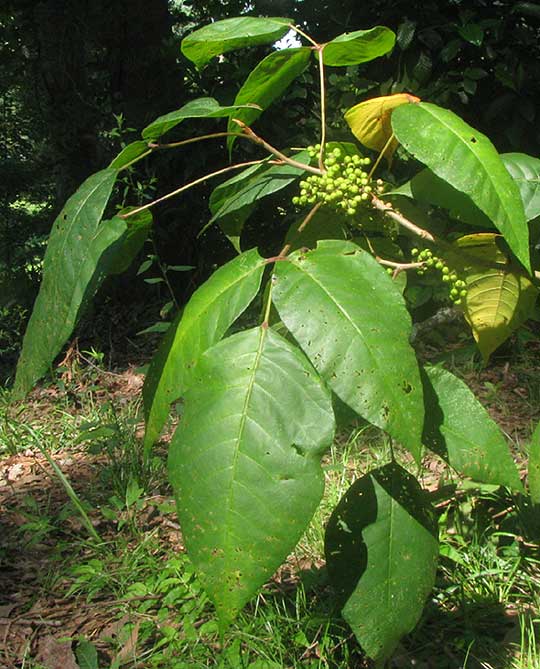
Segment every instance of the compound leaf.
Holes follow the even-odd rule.
[[[240,255],[216,271],[209,280],[197,289],[184,309],[183,314],[178,316],[168,330],[150,365],[143,387],[143,395],[146,424],[144,447],[148,450],[159,436],[168,416],[171,403],[183,396],[190,384],[195,364],[202,353],[220,340],[231,325],[253,300],[259,289],[265,264],[255,248]]]
[[[468,195],[472,200],[493,222],[495,226],[504,236],[510,248],[526,269],[530,272],[529,242],[528,231],[523,204],[517,184],[510,175],[496,150],[488,138],[471,127],[452,112],[432,104],[420,102],[412,105],[403,105],[395,109],[391,116],[394,132],[405,149],[430,168],[435,174],[449,183],[458,190]]]
[[[454,469],[480,483],[508,486],[518,491],[522,490],[519,474],[502,432],[465,383],[446,370],[438,367],[426,367],[423,374],[426,415],[423,439],[424,445],[445,459]]]
[[[226,627],[236,614],[274,572],[294,547],[308,524],[323,494],[324,478],[320,463],[321,455],[333,439],[334,419],[329,392],[301,351],[267,327],[258,327],[229,337],[205,352],[196,367],[193,383],[186,394],[184,414],[172,441],[169,457],[169,473],[177,501],[179,517],[189,556],[196,566],[206,590],[216,607],[222,628]]]
[[[377,26],[368,30],[361,30],[340,35],[323,46],[323,61],[326,66],[346,66],[355,65],[370,61],[387,53],[393,49],[396,38],[394,32],[384,26]]]
[[[437,527],[432,509],[416,479],[394,462],[370,472],[352,485],[333,512],[327,526],[325,541],[325,553],[330,578],[344,603],[342,615],[351,627],[363,649],[379,666],[391,656],[401,637],[410,632],[418,622],[426,600],[434,584],[438,554]]]
[[[145,128],[142,132],[143,139],[147,141],[154,141],[178,125],[186,119],[195,118],[222,118],[230,116],[233,113],[246,107],[246,105],[240,105],[222,106],[213,98],[199,98],[189,102],[181,108],[158,118]],[[115,159],[120,160],[121,154]],[[246,108],[251,108],[248,104]]]
[[[268,44],[273,44],[288,32],[292,23],[290,19],[277,17],[269,18],[263,18],[247,16],[216,21],[193,32],[183,39],[181,46],[182,53],[200,69],[214,57],[239,48]]]
[[[315,251],[297,251],[277,265],[274,276],[273,300],[281,318],[321,375],[340,398],[361,416],[389,433],[404,444],[419,459],[421,449],[421,426],[423,422],[423,406],[422,389],[416,357],[409,343],[411,321],[400,292],[386,272],[372,256],[351,242],[335,240],[319,241]]]
[[[234,101],[234,105],[254,104],[258,107],[240,109],[233,116],[248,125],[252,124],[274,101],[282,95],[292,82],[297,77],[306,69],[310,59],[311,49],[304,47],[293,49],[285,49],[273,52],[261,61],[250,74],[240,89]],[[228,132],[239,132],[239,127],[231,116],[228,126]],[[235,137],[229,137],[227,144],[230,151],[234,143]]]
[[[525,210],[526,219],[529,221],[540,216],[540,159],[521,153],[507,153],[501,155],[504,164],[518,186]]]
[[[117,169],[105,169],[89,177],[69,199],[53,225],[44,261],[43,279],[24,338],[14,386],[14,397],[20,398],[29,391],[37,380],[47,371],[64,344],[72,333],[79,316],[95,291],[89,290],[90,285],[96,288],[95,275],[101,271],[99,267],[103,253],[118,240],[127,227],[118,225],[100,226],[100,221],[116,180]]]
[[[454,245],[458,253],[455,260],[456,269],[466,282],[467,294],[463,301],[464,315],[470,326],[483,358],[486,363],[492,352],[506,340],[530,316],[533,311],[538,292],[528,277],[519,266],[509,264],[508,260],[497,244],[498,235],[491,233],[480,233],[459,238]]]

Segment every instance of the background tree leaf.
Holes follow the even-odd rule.
[[[538,293],[528,276],[516,265],[510,265],[505,255],[497,245],[498,235],[491,233],[479,233],[459,238],[454,244],[457,254],[451,259],[454,267],[466,282],[467,295],[463,300],[464,315],[470,326],[483,358],[486,363],[492,353],[532,314]]]
[[[246,107],[246,105],[239,105],[222,106],[213,98],[199,98],[189,102],[179,109],[159,117],[149,125],[142,132],[142,136],[145,141],[154,141],[178,125],[186,119],[195,118],[224,118]],[[248,110],[251,107],[247,105]]]
[[[116,179],[117,171],[113,169],[105,169],[89,177],[69,199],[57,218],[50,235],[44,262],[43,279],[24,338],[14,386],[14,397],[21,398],[48,369],[73,331],[81,310],[91,297],[86,290],[97,270],[102,254],[125,230],[110,226],[102,229],[99,224]]]
[[[481,483],[507,486],[518,491],[522,491],[519,473],[514,462],[504,436],[499,428],[465,383],[443,368],[437,367],[426,367],[422,374],[426,412],[423,440],[424,445],[439,455],[461,474]]]
[[[344,66],[355,65],[367,62],[384,55],[393,49],[396,37],[393,31],[383,26],[377,26],[368,30],[360,30],[340,35],[324,45],[323,52],[323,61],[326,66]]]
[[[351,242],[332,240],[319,241],[315,251],[298,251],[276,266],[273,301],[283,321],[333,391],[362,417],[383,429],[405,445],[419,459],[421,449],[421,426],[423,422],[422,388],[415,354],[409,343],[411,321],[401,294],[386,272],[372,256]]]
[[[266,109],[285,92],[291,83],[305,70],[309,63],[312,49],[306,47],[291,49],[284,49],[275,51],[262,60],[251,72],[235,97],[234,105],[256,104],[258,107],[240,109],[234,114],[234,118],[238,119],[248,125],[252,124],[260,115]],[[239,132],[239,127],[233,120],[232,114],[228,126],[228,132]],[[231,150],[236,137],[229,137],[227,142],[228,149]]]
[[[327,525],[325,541],[325,553],[330,578],[343,602],[342,615],[351,627],[364,651],[379,665],[391,656],[401,637],[410,632],[418,622],[426,599],[434,585],[438,553],[437,527],[432,508],[417,481],[395,462],[370,472],[352,485],[334,510]]]
[[[200,69],[215,56],[224,54],[232,50],[250,46],[275,43],[289,31],[292,20],[285,18],[262,18],[247,16],[246,17],[230,18],[216,21],[193,32],[183,39],[181,46],[182,53]]]
[[[193,295],[181,315],[177,317],[166,333],[150,365],[143,387],[143,395],[146,425],[144,446],[147,451],[157,439],[167,419],[171,403],[181,397],[190,385],[195,364],[202,353],[220,340],[231,325],[253,300],[259,289],[265,264],[255,248],[234,259],[217,270]]]
[[[540,159],[521,153],[507,153],[500,154],[505,166],[517,184],[520,191],[525,211],[526,219],[529,221],[540,216]]]
[[[172,441],[169,457],[169,473],[177,501],[179,517],[189,556],[196,566],[205,588],[216,607],[222,628],[227,626],[241,608],[273,573],[294,547],[308,524],[322,496],[324,481],[320,460],[322,453],[331,443],[334,431],[334,420],[330,394],[308,361],[298,349],[267,327],[259,327],[229,337],[203,353],[195,371],[195,380],[186,394],[184,415]],[[291,406],[295,413],[294,420],[290,415]]]
[[[530,272],[529,240],[522,200],[517,185],[509,174],[496,150],[488,138],[471,127],[452,112],[432,104],[422,102],[417,104],[398,107],[392,114],[392,125],[397,138],[406,150],[426,165],[438,176],[460,191],[467,194],[473,201],[491,220],[504,237],[513,252],[526,269]]]
[[[533,504],[540,505],[540,422],[536,428],[532,436],[529,448],[528,471],[528,483],[529,493]]]

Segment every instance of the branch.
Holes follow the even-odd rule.
[[[245,137],[257,144],[261,146],[281,160],[281,161],[290,165],[321,176],[324,172],[318,168],[299,162],[285,155],[256,134],[251,128],[241,121],[237,119],[232,119],[235,123],[241,127]]]
[[[119,216],[119,218],[126,219],[156,205],[181,193],[182,192],[207,180],[233,170],[267,162],[264,160],[256,160],[237,164],[223,168],[212,173],[207,174],[151,202],[147,204],[132,210],[124,214]]]
[[[401,214],[394,210],[391,205],[382,201],[377,197],[373,196],[371,201],[373,206],[380,211],[403,227],[404,227],[414,234],[431,242],[435,242],[436,240],[434,236],[429,232],[413,223],[406,218]]]
[[[211,139],[225,137],[246,137],[242,132],[218,132],[204,135],[190,138],[185,140],[169,143],[162,144],[153,142],[148,142],[148,147],[153,150],[168,149],[175,148],[196,142]]]

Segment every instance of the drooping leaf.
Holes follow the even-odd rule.
[[[30,390],[34,384],[50,367],[54,359],[71,334],[81,311],[92,296],[87,289],[98,269],[102,254],[125,232],[125,226],[121,231],[116,225],[103,228],[99,224],[116,179],[117,171],[113,169],[105,169],[89,177],[69,199],[53,225],[44,261],[43,279],[24,338],[14,386],[14,396],[19,399]]]
[[[147,141],[154,141],[178,125],[186,119],[195,118],[224,118],[229,116],[239,110],[251,107],[248,105],[239,105],[222,106],[213,98],[199,98],[189,102],[178,110],[169,113],[158,118],[145,128],[142,132],[143,139]]]
[[[425,406],[426,405],[423,444],[442,457],[458,472],[480,483],[507,486],[518,491],[522,490],[519,474],[503,434],[499,428],[465,383],[451,373],[440,367],[426,367],[423,374]]]
[[[219,185],[211,194],[209,205],[212,217],[200,233],[204,232],[210,225],[224,218],[241,221],[236,230],[237,234],[241,232],[241,227],[254,208],[248,209],[265,197],[271,195],[288,186],[304,173],[303,169],[288,165],[277,165],[263,164],[249,167],[241,173]],[[309,164],[309,155],[306,150],[292,156],[297,162]]]
[[[265,262],[253,248],[220,268],[194,293],[181,315],[177,317],[167,332],[150,366],[144,382],[143,393],[146,427],[144,446],[147,451],[158,438],[167,419],[171,403],[183,396],[190,384],[194,366],[201,354],[220,340],[231,325],[252,301],[259,289]]]
[[[516,265],[511,265],[505,255],[496,244],[498,235],[491,233],[479,233],[461,238],[454,243],[457,253],[453,261],[456,269],[466,282],[467,294],[463,301],[464,315],[469,324],[485,362],[489,359],[491,353],[511,335],[532,313],[538,292],[526,274]]]
[[[422,102],[414,105],[402,105],[392,113],[392,127],[398,139],[405,149],[430,168],[435,174],[449,183],[458,190],[468,195],[472,200],[491,220],[504,237],[513,252],[526,269],[530,271],[528,229],[519,189],[505,167],[499,155],[489,139],[471,127],[452,112],[432,104]]]
[[[540,216],[540,159],[521,153],[500,154],[505,166],[517,184],[520,191],[525,211],[526,219],[529,221]]]
[[[333,512],[326,529],[325,552],[329,575],[344,603],[342,615],[351,627],[363,649],[379,666],[391,656],[401,638],[415,627],[421,615],[425,601],[434,584],[438,554],[437,527],[432,508],[417,481],[397,464],[392,463],[370,472],[352,485]]]
[[[125,168],[130,163],[147,154],[151,153],[151,150],[148,146],[148,142],[141,140],[139,141],[135,141],[125,146],[111,162],[109,166],[111,168],[119,170]]]
[[[364,63],[386,54],[393,49],[396,37],[393,31],[383,26],[377,26],[368,30],[361,30],[340,35],[323,46],[323,61],[326,66],[348,66]]]
[[[183,39],[181,46],[182,53],[200,69],[214,57],[240,48],[274,43],[288,32],[292,23],[290,19],[277,17],[265,18],[247,16],[216,21],[193,32]]]
[[[391,138],[393,133],[391,121],[391,115],[394,109],[402,105],[420,102],[418,97],[404,93],[378,97],[360,103],[347,110],[344,117],[355,137],[363,144],[373,150],[380,152],[385,148],[385,156],[390,164],[399,142]]]
[[[308,524],[322,496],[325,483],[319,459],[333,439],[334,423],[330,394],[302,352],[267,327],[258,327],[229,337],[205,352],[196,367],[193,383],[186,394],[184,414],[172,441],[169,456],[169,475],[177,501],[179,517],[188,553],[199,573],[205,589],[216,607],[222,628],[226,627],[242,607],[274,572],[294,547]]]
[[[493,223],[474,203],[468,195],[456,189],[446,181],[437,176],[430,169],[424,169],[417,174],[409,181],[400,187],[384,195],[402,195],[411,199],[440,207],[447,210],[452,218],[476,227],[493,228]]]
[[[528,483],[529,493],[533,504],[540,505],[540,423],[538,424],[532,436],[529,448],[528,471]]]
[[[252,124],[272,103],[282,95],[293,81],[305,70],[309,63],[312,49],[305,47],[291,49],[285,49],[273,52],[262,60],[249,75],[237,94],[233,104],[237,105],[254,104],[258,107],[239,109],[233,116],[248,125]],[[228,132],[237,132],[240,128],[230,117],[228,128]],[[235,137],[229,137],[227,144],[230,151],[234,143]]]
[[[411,321],[401,294],[386,272],[372,256],[351,242],[334,240],[319,241],[315,251],[297,251],[277,265],[274,276],[273,300],[282,320],[302,347],[316,368],[336,394],[362,417],[381,428],[400,441],[419,459],[421,450],[421,426],[423,422],[423,406],[422,389],[416,357],[409,343]]]

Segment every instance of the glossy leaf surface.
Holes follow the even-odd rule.
[[[387,28],[380,25],[368,30],[360,30],[340,35],[324,45],[323,54],[323,61],[325,65],[334,66],[344,66],[355,65],[370,61],[391,51],[395,43],[395,34]]]
[[[528,470],[528,481],[529,493],[533,504],[540,505],[540,423],[538,424],[531,438],[531,441],[529,449]]]
[[[298,251],[276,265],[273,299],[281,318],[322,376],[337,395],[361,416],[391,434],[419,458],[423,417],[422,387],[415,355],[409,344],[411,321],[401,294],[385,271],[372,256],[351,242],[329,240],[320,242],[314,251]]]
[[[149,449],[159,436],[168,416],[171,403],[184,395],[190,384],[194,367],[201,354],[220,340],[230,326],[252,301],[259,289],[265,262],[254,249],[239,256],[220,268],[195,292],[186,306],[181,317],[177,317],[168,330],[149,368],[143,388],[146,429],[144,443],[145,449]]]
[[[502,160],[519,188],[525,210],[525,214],[528,221],[540,216],[540,159],[521,153],[507,153],[501,155]]]
[[[226,627],[243,606],[272,575],[296,544],[309,522],[323,494],[324,478],[319,459],[334,437],[334,420],[330,394],[302,352],[267,327],[258,327],[229,337],[205,352],[197,365],[194,382],[186,394],[184,414],[172,441],[169,457],[169,473],[177,501],[179,517],[189,556],[196,566],[206,590],[216,607],[222,628]]]
[[[446,370],[438,367],[426,367],[423,375],[426,410],[426,418],[423,437],[424,445],[438,454],[460,473],[482,483],[507,486],[518,491],[522,490],[519,474],[504,436],[499,428],[465,383]]]
[[[400,639],[414,628],[420,618],[426,599],[434,585],[438,552],[437,526],[432,509],[417,481],[397,464],[392,463],[370,472],[352,485],[333,512],[327,526],[325,542],[326,561],[329,575],[343,602],[342,615],[351,627],[364,651],[379,665],[391,656]]]
[[[53,225],[45,256],[42,282],[24,338],[22,351],[18,364],[14,390],[15,397],[22,397],[50,367],[54,359],[71,334],[81,311],[93,295],[87,291],[98,269],[102,255],[124,232],[126,228],[110,227],[102,228],[99,224],[116,179],[117,171],[113,169],[105,169],[89,177],[69,199]]]
[[[430,168],[435,174],[449,183],[458,190],[468,195],[476,205],[487,215],[504,237],[513,252],[526,269],[530,270],[528,229],[519,188],[508,172],[495,148],[488,138],[471,127],[452,112],[432,104],[422,103],[398,107],[392,114],[392,126],[398,139],[405,149]]]
[[[519,266],[509,264],[505,254],[498,248],[497,241],[498,235],[490,233],[480,233],[460,238],[454,243],[458,253],[456,257],[456,268],[465,281],[468,292],[463,302],[464,315],[471,327],[473,335],[486,363],[490,356],[532,313],[538,292],[528,277]]]
[[[304,47],[293,49],[284,49],[275,51],[262,60],[252,71],[240,89],[234,101],[235,105],[255,104],[259,107],[240,109],[234,114],[234,118],[238,119],[248,125],[252,124],[260,115],[265,110],[286,91],[289,86],[306,68],[310,61],[311,49]],[[228,126],[228,132],[239,132],[239,126],[230,118]],[[228,149],[232,148],[235,138],[230,136],[227,143]]]
[[[262,18],[247,16],[216,21],[193,32],[183,39],[181,47],[182,53],[200,69],[214,57],[240,48],[274,43],[288,32],[291,21],[286,18]]]
[[[224,118],[235,112],[240,108],[236,105],[226,106],[222,106],[213,98],[199,98],[189,102],[181,108],[158,118],[145,128],[142,132],[143,139],[147,141],[154,141],[186,119],[197,118]]]

